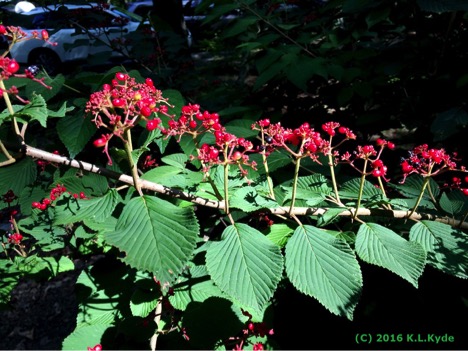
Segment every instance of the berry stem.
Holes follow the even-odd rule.
[[[361,202],[364,185],[366,174],[368,161],[367,157],[364,161],[364,165],[363,170],[361,176],[360,184],[357,202],[353,219],[354,221],[357,217],[357,215]]]
[[[275,199],[274,188],[272,179],[270,175],[267,158],[265,152],[265,150],[266,144],[265,146],[264,130],[262,126],[261,128],[261,137],[262,145],[264,149],[261,153],[266,176],[270,194],[270,196],[274,201]]]
[[[418,207],[423,197],[427,186],[428,186],[430,179],[430,173],[425,177],[424,178],[423,185],[420,193],[416,201],[415,205],[411,211],[408,215],[408,219],[409,218],[414,214]]]
[[[124,142],[124,146],[127,154],[127,158],[131,169],[134,186],[138,192],[140,196],[144,196],[143,195],[139,181],[139,178],[137,166],[133,161],[132,153],[133,149],[132,145],[131,130],[127,129],[125,132]]]
[[[297,183],[299,174],[301,158],[299,157],[297,158],[296,158],[294,175],[293,182],[293,187],[292,192],[291,203],[289,213],[291,215],[293,211],[295,203],[296,196],[297,190]]]
[[[228,154],[228,148],[226,145],[224,152],[224,156],[225,162],[223,168],[224,166],[224,193],[225,211],[228,216],[229,214],[229,197],[228,199],[229,193],[229,187],[228,189],[229,181],[229,166],[227,152]]]
[[[332,154],[332,149],[330,149],[329,153],[328,151],[328,156],[330,171],[331,178],[335,195],[336,201],[340,204],[341,204],[341,200],[340,199],[338,190],[337,183],[334,170],[334,162]]]

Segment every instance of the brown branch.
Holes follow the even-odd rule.
[[[357,212],[355,208],[343,208],[343,212],[338,215],[345,217],[361,216],[374,216],[398,219],[409,219],[417,221],[426,219],[443,223],[459,228],[468,229],[468,222],[456,220],[451,218],[433,215],[402,210],[376,209],[359,208]],[[71,167],[98,174],[108,177],[133,186],[134,182],[131,176],[123,174],[101,167],[86,162],[75,160],[62,156],[54,154],[26,145],[25,146],[25,151],[28,156]],[[178,198],[203,206],[223,210],[225,207],[224,199],[219,201],[192,195],[188,193],[159,184],[145,180],[139,179],[139,184],[142,189],[148,190]],[[327,208],[294,207],[291,211],[290,206],[265,209],[276,215],[289,215],[304,216],[323,215],[327,212]]]

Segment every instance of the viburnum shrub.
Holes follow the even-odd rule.
[[[159,341],[164,345],[176,341],[180,348],[274,349],[275,330],[266,313],[282,281],[289,281],[297,290],[313,298],[332,313],[351,319],[363,287],[361,264],[374,264],[390,271],[416,287],[426,264],[465,280],[468,276],[468,257],[462,249],[467,246],[468,175],[460,159],[444,149],[421,145],[414,148],[401,161],[401,169],[391,169],[386,156],[399,151],[393,142],[379,138],[372,142],[361,142],[353,130],[333,120],[317,126],[312,119],[293,128],[266,119],[225,123],[220,115],[194,103],[186,103],[177,91],[159,91],[151,79],[115,70],[76,111],[64,104],[56,111],[50,111],[39,94],[30,101],[20,98],[23,105],[12,105],[9,95],[18,96],[19,90],[4,85],[18,70],[14,60],[2,58],[0,84],[7,108],[0,116],[2,127],[13,125],[14,137],[0,139],[3,159],[0,170],[1,209],[8,226],[2,230],[0,272],[11,277],[0,291],[3,301],[8,301],[9,295],[19,277],[40,273],[50,277],[74,268],[72,257],[105,257],[81,269],[76,286],[79,307],[75,330],[63,341],[63,349],[100,350],[117,346],[114,339],[145,343],[154,350]],[[29,125],[52,126],[53,118],[58,118],[57,133],[67,150],[68,156],[35,147],[26,131]],[[43,79],[21,75],[47,87]],[[84,149],[88,150],[79,161],[74,157]]]

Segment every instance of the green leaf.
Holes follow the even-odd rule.
[[[51,257],[40,257],[36,255],[32,255],[25,258],[21,257],[16,257],[15,263],[20,271],[26,274],[36,274],[44,272],[47,272],[47,276],[55,277],[60,273],[72,270],[75,268],[74,263],[67,257],[63,256],[59,258]]]
[[[101,197],[89,199],[76,199],[71,196],[64,196],[56,202],[55,211],[54,225],[58,225],[74,223],[81,221],[85,219],[103,222],[107,220],[111,215],[118,203],[122,201],[122,200],[117,190],[111,189],[108,193]]]
[[[26,216],[30,215],[32,211],[32,202],[41,200],[44,198],[49,196],[50,192],[47,188],[44,183],[33,183],[35,184],[24,187],[19,196],[19,202],[22,214]]]
[[[16,266],[13,262],[5,259],[1,259],[0,262],[0,308],[5,304],[9,303],[10,297],[10,293],[15,287],[18,283],[23,274]]]
[[[95,324],[82,327],[74,331],[63,340],[62,346],[62,350],[87,350],[88,347],[93,347],[101,342],[102,337],[110,325],[106,324]]]
[[[188,162],[188,158],[185,154],[179,153],[175,154],[172,154],[161,158],[161,161],[167,164],[168,165],[178,168],[181,170],[185,170],[186,168],[186,163]]]
[[[44,129],[48,125],[46,125],[48,114],[47,106],[43,97],[39,95],[34,95],[32,99],[29,104],[28,104],[22,109],[16,112],[14,116],[24,117],[28,117],[27,121],[38,121]]]
[[[452,216],[461,215],[465,214],[468,210],[468,197],[462,193],[459,189],[457,189],[449,193],[443,193],[440,198],[439,204],[443,210]]]
[[[362,260],[367,262],[387,269],[406,280],[416,287],[418,286],[418,280],[423,271],[426,260],[426,254],[420,244],[406,240],[391,230],[375,223],[365,223],[360,226],[356,239],[356,252]]]
[[[427,253],[427,260],[430,265],[444,272],[464,279],[468,279],[468,235],[457,229],[453,228],[449,225],[437,222],[423,220],[412,226],[410,233],[410,240],[419,243]]]
[[[273,225],[269,227],[267,233],[266,237],[276,245],[282,248],[285,246],[291,235],[294,231],[294,228],[292,228],[286,224],[273,224]]]
[[[354,253],[346,242],[332,236],[313,226],[301,226],[296,229],[286,246],[286,272],[289,279],[298,290],[315,298],[332,313],[352,319],[354,310],[360,295],[362,287],[362,277],[360,267]]]
[[[241,34],[248,30],[250,26],[254,25],[258,22],[258,18],[254,16],[246,16],[236,20],[233,24],[222,32],[222,38],[225,39]]]
[[[221,289],[243,305],[260,312],[272,296],[281,278],[283,267],[283,258],[279,248],[270,241],[259,231],[245,224],[237,223],[226,228],[223,232],[221,241],[212,243],[206,252],[206,266],[212,278]]]
[[[424,181],[424,178],[418,175],[412,175],[406,178],[405,184],[395,184],[389,183],[389,186],[397,190],[406,197],[413,198],[411,197],[417,198],[419,195],[422,189]],[[440,191],[439,186],[431,177],[427,186],[424,194],[422,199],[430,200],[432,199],[429,193],[429,188],[434,196],[434,197],[438,197]]]
[[[360,184],[360,179],[356,178],[351,180],[344,183],[339,190],[340,197],[344,198],[353,199],[357,199],[359,194]],[[366,180],[365,179],[362,195],[362,199],[370,199],[377,196],[381,195],[381,191],[374,186],[373,184]]]
[[[192,302],[202,302],[211,297],[225,297],[225,295],[214,283],[209,276],[205,266],[197,266],[189,268],[189,270],[181,275],[173,287],[174,291],[174,295],[170,296],[169,300],[174,308],[184,311],[186,310],[188,305]]]
[[[299,88],[303,90],[307,91],[308,87],[307,84],[310,80],[316,76],[326,79],[328,78],[328,74],[327,70],[325,66],[326,63],[324,59],[320,57],[318,58],[313,58],[306,56],[300,56],[285,69],[287,78],[295,85]]]
[[[333,222],[340,217],[339,215],[345,211],[346,211],[346,209],[341,207],[339,208],[335,208],[331,207],[326,209],[325,213],[318,215],[317,222],[317,226],[322,227],[327,225]]]
[[[0,168],[0,194],[4,194],[11,189],[16,194],[20,194],[23,189],[30,184],[36,179],[37,173],[37,166],[33,159],[28,157],[14,163],[10,165]]]
[[[262,196],[258,194],[256,189],[252,186],[248,186],[237,189],[230,198],[230,205],[231,207],[240,209],[246,212],[251,212],[259,209],[266,208],[273,208],[278,206],[277,202],[269,198]]]
[[[287,153],[283,151],[275,151],[268,156],[267,159],[269,171],[272,172],[276,170],[291,164],[291,159]],[[262,158],[260,154],[254,154],[250,155],[250,159],[256,162],[258,171],[261,174],[265,174],[266,172],[264,167]]]
[[[27,84],[25,91],[26,96],[31,97],[35,94],[39,95],[43,97],[46,102],[58,94],[61,90],[65,82],[65,78],[61,73],[52,78],[50,77],[45,77],[44,82],[47,85],[52,88],[50,89],[43,86],[38,83],[34,82],[34,84]],[[37,78],[41,78],[40,74]]]
[[[49,222],[44,221],[40,219],[36,221],[31,217],[26,217],[18,222],[18,225],[21,231],[26,233],[32,236],[37,242],[36,244],[41,247],[41,250],[46,252],[61,249],[65,246],[65,236],[67,233],[63,227],[53,225]]]
[[[83,149],[89,141],[96,131],[96,127],[92,121],[88,118],[83,117],[78,114],[74,114],[63,118],[57,123],[57,132],[60,139],[66,147],[69,153],[70,158],[75,158]]]
[[[155,197],[143,196],[131,200],[124,208],[119,218],[114,232],[105,233],[105,240],[126,253],[125,262],[134,268],[151,272],[162,283],[171,282],[178,276],[193,253],[199,231],[199,227],[192,208],[180,208],[168,202]]]
[[[144,318],[148,316],[156,307],[158,303],[160,297],[160,293],[156,291],[157,289],[154,280],[146,277],[146,275],[141,272],[137,272],[138,279],[135,283],[136,287],[131,297],[130,302],[130,308],[133,316],[143,317]]]
[[[174,166],[160,166],[155,168],[154,168],[147,172],[142,175],[141,179],[147,180],[153,182],[164,185],[169,186],[177,185],[179,183],[184,179],[183,175],[179,175],[182,171],[181,167]]]

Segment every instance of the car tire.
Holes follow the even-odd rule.
[[[28,65],[34,65],[38,66],[42,68],[50,75],[55,75],[61,72],[62,68],[62,63],[58,55],[54,51],[47,49],[41,48],[35,50],[30,53],[28,61]]]

